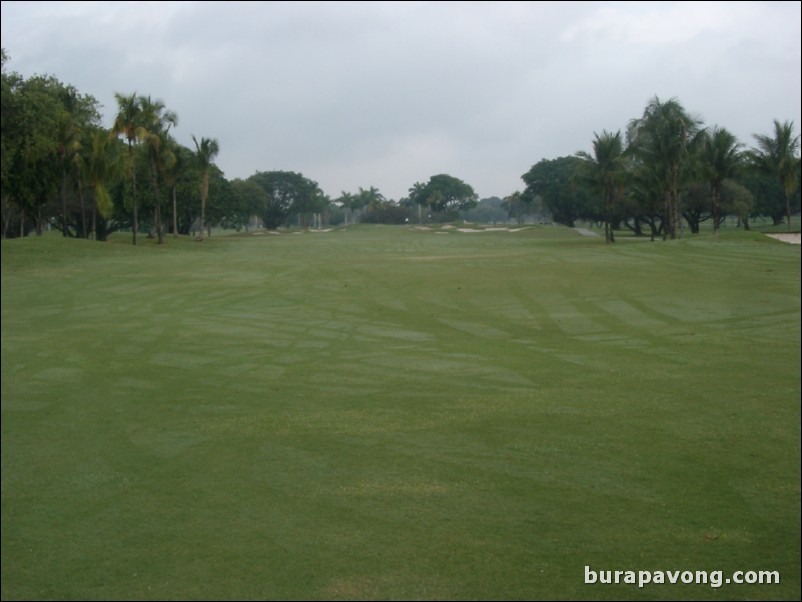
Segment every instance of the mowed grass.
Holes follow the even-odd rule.
[[[800,599],[800,248],[752,235],[695,236],[678,242],[623,241],[611,246],[560,227],[477,233],[374,226],[320,233],[215,237],[201,244],[182,239],[132,248],[126,235],[105,244],[49,237],[2,241],[2,599],[711,599]],[[779,571],[780,585],[585,585],[584,566],[597,570],[662,570]]]

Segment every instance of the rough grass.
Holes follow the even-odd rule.
[[[105,244],[50,238],[2,241],[2,599],[800,599],[800,249],[751,235],[702,236],[669,243],[624,240],[613,246],[558,227],[474,234],[375,226],[315,234],[215,237],[200,244],[181,239],[131,248],[127,236]],[[584,585],[584,566],[605,570],[780,571],[780,585],[647,585]]]

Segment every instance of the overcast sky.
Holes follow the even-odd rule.
[[[773,119],[792,120],[800,133],[801,2],[443,2],[2,2],[2,45],[11,59],[6,68],[25,75],[50,74],[101,101],[105,126],[111,125],[116,108],[113,92],[138,93],[160,99],[180,117],[175,134],[180,143],[192,147],[191,134],[219,139],[218,165],[229,179],[248,177],[256,171],[287,170],[302,172],[332,197],[376,185],[387,198],[405,197],[411,184],[445,172],[470,183],[481,197],[505,196],[524,186],[519,177],[538,161],[590,150],[594,132],[623,130],[630,119],[640,117],[650,97],[677,98],[692,114],[729,129],[750,146],[753,133],[770,134]]]

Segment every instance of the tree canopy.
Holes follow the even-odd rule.
[[[532,166],[529,171],[521,176],[526,185],[523,196],[528,202],[532,202],[535,197],[540,197],[547,210],[552,214],[554,221],[573,227],[577,219],[586,216],[590,213],[590,196],[587,188],[578,185],[577,179],[584,169],[583,160],[575,156],[544,159]]]
[[[461,211],[467,211],[476,205],[478,196],[470,185],[455,177],[447,174],[432,175],[428,182],[422,186],[415,184],[412,188],[415,192],[415,201],[422,205],[428,205],[432,211],[452,216]]]
[[[723,126],[706,127],[676,99],[649,98],[641,116],[630,120],[623,131],[594,133],[591,152],[579,150],[572,156],[539,159],[522,177],[525,190],[506,195],[500,190],[495,205],[486,204],[476,212],[478,196],[470,184],[444,172],[413,184],[404,199],[389,199],[373,185],[342,193],[332,202],[315,181],[296,171],[258,171],[248,178],[229,182],[213,162],[221,144],[212,138],[194,139],[194,150],[177,143],[173,136],[179,117],[164,102],[146,94],[117,92],[113,124],[108,131],[101,127],[99,102],[51,75],[25,77],[7,69],[8,55],[2,50],[2,129],[0,139],[0,191],[4,237],[43,232],[47,227],[61,231],[65,237],[90,237],[103,241],[112,231],[130,231],[134,245],[141,231],[162,240],[166,227],[176,235],[199,231],[202,238],[207,226],[248,227],[257,215],[265,227],[275,229],[297,218],[298,225],[369,222],[405,223],[416,217],[435,220],[512,218],[521,222],[527,214],[572,226],[581,219],[604,224],[607,241],[614,241],[614,230],[625,227],[640,235],[648,227],[652,237],[681,238],[685,225],[697,232],[700,223],[710,219],[717,230],[725,215],[735,215],[745,228],[754,216],[769,216],[776,225],[800,209],[799,139],[792,122],[774,120],[771,134],[754,134],[755,147],[749,149]]]
[[[300,173],[289,171],[256,172],[248,180],[259,186],[265,192],[264,205],[261,210],[265,227],[269,229],[275,229],[281,226],[291,215],[314,208],[315,202],[322,194],[317,183],[305,177]]]

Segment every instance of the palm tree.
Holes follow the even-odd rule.
[[[154,224],[157,234],[159,244],[163,244],[163,229],[161,221],[161,195],[159,181],[163,176],[164,170],[176,160],[169,146],[169,131],[172,126],[177,125],[178,118],[175,112],[166,110],[164,103],[158,100],[154,101],[149,97],[140,97],[140,104],[142,109],[143,139],[146,147],[151,170],[151,181],[155,195],[154,216]]]
[[[75,171],[75,176],[77,185],[80,204],[81,224],[81,236],[84,238],[89,238],[89,232],[87,228],[83,180],[83,176],[86,166],[84,153],[76,152],[73,157],[72,166]],[[84,147],[84,142],[80,142],[80,146]]]
[[[173,237],[178,237],[177,212],[177,191],[178,177],[184,163],[181,157],[181,150],[172,138],[170,137],[168,147],[172,157],[172,161],[165,163],[163,167],[163,174],[165,185],[171,190],[172,206],[172,222]]]
[[[418,223],[421,224],[422,218],[422,206],[426,201],[424,197],[425,184],[421,182],[416,182],[408,189],[409,199],[418,204]]]
[[[796,188],[800,170],[800,159],[797,155],[800,143],[800,136],[793,137],[793,122],[786,121],[782,124],[775,118],[774,123],[774,137],[754,134],[758,148],[753,150],[750,154],[751,161],[758,171],[770,176],[778,178],[782,186],[785,199],[788,229],[790,231],[791,212],[790,197]]]
[[[679,191],[679,186],[687,171],[690,145],[700,131],[701,120],[691,117],[677,100],[673,98],[663,103],[656,95],[646,107],[642,118],[631,121],[629,137],[633,151],[638,158],[659,174],[659,180],[663,183],[664,211],[663,219],[664,223],[663,236],[670,235],[672,239],[682,236],[682,209]]]
[[[341,190],[341,195],[337,200],[344,209],[345,226],[349,226],[348,216],[349,218],[349,212],[355,201],[355,196],[352,194]]]
[[[116,175],[119,165],[117,149],[112,140],[104,130],[96,130],[91,136],[91,150],[86,162],[87,179],[92,189],[95,203],[92,218],[92,237],[97,239],[97,212],[104,220],[109,218],[113,208],[113,202],[106,186],[106,182]]]
[[[208,196],[209,182],[209,172],[215,158],[219,152],[219,142],[215,139],[201,138],[200,144],[193,134],[192,137],[196,147],[196,160],[201,172],[201,214],[198,241],[203,241],[204,233],[205,207]]]
[[[741,146],[736,137],[726,129],[715,126],[710,130],[705,132],[703,136],[700,150],[701,170],[710,184],[712,195],[712,214],[714,233],[716,233],[719,225],[719,211],[723,181],[736,176],[740,173],[743,163],[743,157],[740,150]]]
[[[356,196],[355,203],[359,208],[367,208],[370,210],[376,210],[387,199],[380,193],[379,189],[371,185],[369,189],[364,189],[359,186],[359,191]]]
[[[70,167],[74,164],[81,147],[80,137],[81,133],[78,123],[78,103],[77,92],[71,88],[65,88],[59,93],[63,104],[59,111],[56,128],[57,152],[61,169],[62,230],[64,238],[69,235],[68,228],[67,201],[68,173]]]
[[[622,141],[620,131],[614,134],[603,130],[601,135],[594,133],[595,139],[593,143],[594,155],[581,151],[575,155],[585,160],[588,171],[589,180],[602,191],[604,202],[605,236],[606,244],[615,242],[612,226],[613,203],[621,187],[625,173],[625,166]]]
[[[145,135],[145,131],[141,123],[142,115],[141,100],[135,92],[127,96],[115,92],[115,96],[118,106],[118,111],[112,129],[112,136],[122,135],[127,140],[129,157],[129,164],[132,181],[132,222],[133,244],[135,247],[137,243],[138,217],[136,190],[136,168],[134,158],[134,144]]]

